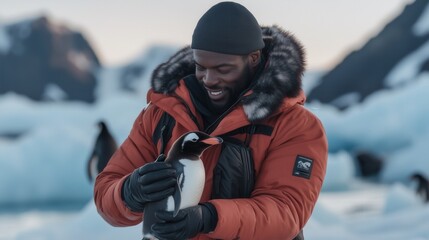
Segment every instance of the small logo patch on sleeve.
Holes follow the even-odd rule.
[[[301,156],[298,155],[296,159],[293,171],[293,175],[298,177],[302,177],[308,179],[310,178],[313,164],[313,160],[309,158]]]

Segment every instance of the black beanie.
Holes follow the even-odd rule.
[[[257,50],[262,49],[264,46],[261,29],[257,21],[250,11],[240,4],[232,2],[221,2],[210,8],[200,19],[197,24],[193,34],[191,48],[196,49],[233,55],[245,55]]]

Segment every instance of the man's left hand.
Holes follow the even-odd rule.
[[[189,208],[181,209],[175,217],[173,216],[173,212],[161,211],[163,212],[157,212],[155,215],[157,219],[157,223],[153,224],[152,227],[153,234],[159,239],[174,239],[181,240],[190,238],[194,237],[199,233],[203,231],[203,225],[202,206],[198,205]]]

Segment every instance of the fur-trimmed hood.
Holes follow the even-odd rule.
[[[264,119],[279,108],[285,98],[292,98],[297,96],[301,90],[301,80],[305,67],[304,50],[302,46],[294,36],[288,32],[275,25],[270,27],[261,27],[266,45],[263,51],[266,58],[266,66],[255,83],[252,89],[253,93],[242,98],[243,107],[247,117],[250,122]],[[174,91],[179,81],[184,77],[195,72],[195,66],[192,49],[188,46],[179,51],[166,62],[158,66],[154,71],[152,75],[152,87],[155,92],[167,94]]]

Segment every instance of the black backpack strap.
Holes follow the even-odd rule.
[[[248,148],[250,145],[251,139],[253,135],[256,131],[256,125],[253,124],[249,126],[248,131],[248,135],[247,133],[244,143]]]
[[[251,137],[255,134],[262,134],[264,135],[271,136],[273,131],[273,127],[267,125],[259,124],[250,124],[252,125],[247,125],[234,130],[224,134],[221,135],[224,136],[233,136],[239,134],[248,134],[244,142],[246,146],[249,146],[250,144]]]
[[[153,143],[156,145],[160,139],[161,141],[161,148],[158,154],[164,154],[166,144],[170,139],[172,135],[172,131],[176,123],[175,119],[171,115],[166,112],[164,112],[161,117],[156,127],[152,137]],[[231,136],[239,134],[247,134],[244,144],[249,147],[251,139],[254,134],[261,134],[271,136],[273,131],[273,127],[267,125],[259,124],[250,124],[252,125],[247,125],[234,130],[222,135],[223,136]]]
[[[161,148],[159,152],[160,155],[164,153],[166,144],[170,139],[172,136],[172,132],[174,127],[176,123],[175,119],[169,114],[166,112],[164,112],[161,117],[156,127],[152,137],[153,143],[156,145],[160,140],[161,142]]]

